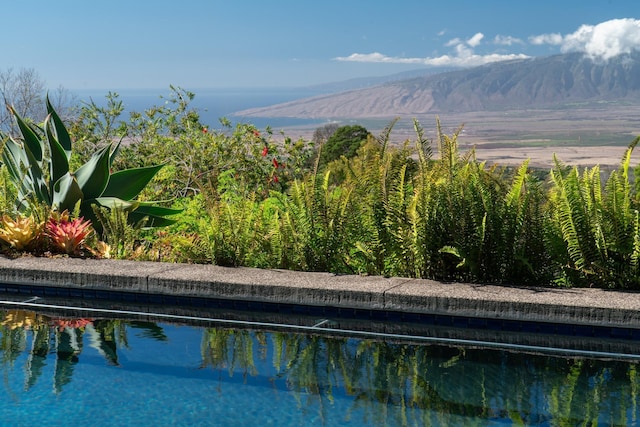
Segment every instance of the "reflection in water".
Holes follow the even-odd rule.
[[[351,413],[363,418],[362,422],[368,425],[410,426],[468,424],[484,424],[488,422],[510,422],[517,425],[551,425],[558,426],[584,424],[628,425],[637,422],[639,377],[636,363],[544,356],[494,350],[388,342],[311,334],[256,331],[246,329],[202,328],[200,369],[224,372],[230,377],[240,375],[244,383],[256,376],[267,377],[276,390],[284,389],[294,394],[299,408],[314,408],[321,419],[328,419],[336,399],[349,399]],[[3,318],[0,338],[5,385],[9,391],[14,386],[7,379],[20,354],[26,354],[24,390],[29,390],[38,383],[47,363],[55,358],[53,389],[60,394],[72,380],[85,346],[95,349],[110,366],[121,366],[119,352],[131,346],[126,331],[139,330],[138,337],[156,342],[170,341],[162,326],[156,323],[115,319],[75,319],[52,317],[20,310],[0,312]]]

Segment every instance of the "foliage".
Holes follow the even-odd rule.
[[[81,107],[77,119],[67,128],[49,104],[49,118],[40,126],[15,116],[22,138],[6,137],[0,186],[0,207],[11,214],[6,219],[18,218],[9,201],[15,200],[22,215],[46,222],[50,213],[39,211],[41,205],[59,211],[77,208],[78,215],[91,220],[100,232],[85,242],[94,254],[136,259],[412,277],[484,283],[591,286],[637,289],[640,285],[640,221],[638,211],[638,180],[630,176],[631,155],[638,139],[631,144],[619,168],[606,177],[598,167],[580,170],[566,167],[557,159],[552,172],[533,170],[527,161],[512,169],[477,161],[474,148],[462,153],[457,142],[462,128],[450,135],[444,134],[437,119],[434,141],[427,139],[420,123],[414,120],[415,137],[399,145],[390,143],[395,120],[376,137],[360,126],[326,126],[315,133],[316,144],[241,122],[233,126],[224,118],[218,130],[202,123],[198,112],[190,106],[195,94],[173,86],[164,103],[123,119],[124,107],[117,94],[109,93],[104,107],[92,102]],[[170,200],[171,208],[160,207],[153,200]],[[162,230],[147,230],[148,225],[170,224]],[[181,221],[170,221],[166,217],[182,211]]]
[[[277,213],[278,224],[274,233],[279,244],[283,246],[279,251],[281,262],[291,268],[316,271],[353,272],[346,261],[347,250],[352,245],[351,238],[355,225],[354,221],[357,217],[353,211],[352,196],[353,187],[349,185],[334,187],[329,185],[331,172],[327,171],[322,175],[313,174],[304,181],[297,181],[292,185],[288,197],[280,197]]]
[[[344,185],[354,186],[354,204],[353,211],[360,213],[360,227],[354,227],[356,241],[349,253],[350,260],[356,270],[370,274],[399,275],[407,275],[404,263],[412,260],[402,257],[399,238],[404,234],[406,199],[411,190],[411,177],[410,172],[413,168],[407,144],[399,151],[389,146],[389,136],[396,121],[392,121],[378,138],[370,138],[360,149],[357,156],[349,160],[345,158],[341,162],[347,171]],[[394,227],[400,225],[400,229]]]
[[[127,124],[119,120],[124,110],[124,105],[117,92],[108,92],[105,96],[106,101],[104,106],[100,106],[92,100],[79,106],[77,114],[69,128],[69,133],[74,136],[75,144],[70,163],[77,167],[88,161],[93,153],[103,148],[108,143],[112,141],[123,141],[127,134]]]
[[[135,250],[135,244],[138,238],[140,229],[144,227],[146,220],[144,218],[136,223],[129,222],[129,212],[125,209],[118,207],[112,209],[96,206],[94,209],[94,214],[102,226],[102,237],[106,245],[102,251],[108,250],[108,257],[118,259],[127,259]]]
[[[100,146],[102,140],[123,140],[118,157],[114,163],[114,168],[136,168],[159,164],[166,164],[153,181],[141,194],[142,198],[152,200],[172,200],[183,197],[190,197],[199,192],[215,191],[219,186],[219,180],[232,173],[238,183],[249,192],[255,191],[263,196],[273,189],[283,190],[291,180],[302,177],[313,153],[312,144],[302,140],[293,140],[283,135],[277,136],[268,128],[261,132],[253,125],[240,123],[232,127],[228,121],[222,120],[222,129],[215,129],[200,122],[200,114],[189,105],[196,94],[171,86],[171,93],[162,105],[149,108],[142,112],[131,112],[128,121],[121,117],[124,109],[117,93],[109,93],[105,108],[93,103],[85,105],[71,128],[71,132],[78,140],[93,141],[84,151],[88,152]]]
[[[551,171],[552,187],[550,193],[550,206],[549,211],[551,220],[548,230],[548,248],[558,268],[558,281],[565,284],[636,289],[640,287],[640,221],[637,202],[634,196],[629,178],[629,170],[631,155],[640,138],[631,143],[622,160],[620,168],[612,172],[603,186],[599,167],[586,168],[581,175],[576,167],[567,170],[556,158],[556,167]]]
[[[48,115],[42,127],[27,123],[12,109],[13,114],[22,134],[22,139],[7,137],[2,154],[3,160],[8,169],[10,178],[17,189],[18,197],[17,204],[20,211],[28,210],[33,204],[44,204],[59,212],[72,210],[78,205],[82,216],[89,219],[94,219],[92,206],[96,205],[111,208],[118,206],[131,210],[131,218],[137,221],[146,217],[150,226],[163,226],[173,222],[165,217],[179,212],[158,206],[151,202],[133,201],[163,165],[128,169],[112,172],[113,160],[118,151],[119,143],[113,149],[111,141],[93,155],[90,159],[73,172],[69,163],[72,153],[72,140],[63,122],[47,99]]]
[[[345,156],[347,159],[355,156],[359,147],[368,139],[369,133],[367,129],[360,125],[346,125],[337,128],[322,146],[320,153],[320,165],[322,166],[340,158],[341,156]]]

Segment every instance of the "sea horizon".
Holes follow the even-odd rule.
[[[243,110],[277,104],[320,94],[317,90],[309,88],[239,88],[181,88],[195,94],[194,98],[189,105],[198,112],[204,125],[215,127],[220,126],[220,119],[224,117],[230,120],[232,124],[241,123],[250,123],[261,129],[269,127],[276,131],[282,128],[288,128],[298,126],[321,126],[328,121],[324,119],[308,119],[277,117],[244,117],[233,114]],[[70,93],[76,97],[76,101],[88,103],[93,102],[100,106],[106,105],[107,101],[106,97],[110,92],[118,94],[118,98],[123,102],[124,108],[123,118],[128,118],[128,112],[141,112],[154,106],[163,105],[171,95],[171,91],[168,87],[155,89],[151,88],[97,89],[69,89]]]

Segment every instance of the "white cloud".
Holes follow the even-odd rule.
[[[524,41],[518,38],[517,38],[510,36],[496,35],[492,43],[499,45],[503,45],[510,46],[516,44],[524,44]]]
[[[445,46],[455,46],[463,43],[463,41],[462,40],[458,38],[456,38],[449,40],[446,44],[445,42]]]
[[[333,59],[337,61],[354,62],[385,63],[408,64],[418,64],[430,66],[449,66],[466,67],[482,65],[493,62],[503,61],[507,60],[528,58],[528,56],[523,54],[498,54],[494,53],[485,55],[479,55],[475,53],[473,49],[479,45],[484,37],[483,33],[477,33],[470,38],[466,40],[455,38],[448,41],[445,46],[454,48],[455,55],[444,55],[436,57],[428,57],[422,58],[390,57],[378,52],[371,53],[367,54],[355,53],[345,57],[337,57]]]
[[[346,57],[337,57],[333,59],[337,61],[352,62],[387,63],[408,64],[417,64],[431,66],[454,66],[465,67],[483,65],[488,63],[516,59],[521,59],[528,58],[528,55],[518,54],[500,54],[478,55],[473,53],[470,49],[462,47],[457,52],[457,56],[444,55],[437,57],[416,58],[390,57],[377,52],[366,54],[355,53]]]
[[[543,34],[529,37],[528,42],[534,45],[549,45],[558,46],[562,52],[568,52],[577,51],[582,52],[595,59],[602,59],[606,60],[615,56],[636,50],[640,50],[640,20],[627,18],[606,21],[596,25],[583,25],[573,33],[565,35],[554,33]],[[468,39],[453,38],[444,45],[452,49],[451,54],[434,57],[395,57],[376,52],[366,54],[360,53],[354,53],[345,57],[335,57],[335,61],[354,62],[386,63],[407,64],[420,64],[430,66],[453,66],[464,67],[481,65],[493,62],[529,58],[524,54],[505,54],[493,53],[480,55],[475,53],[474,48],[478,47],[484,38],[484,33],[477,33]],[[526,44],[523,40],[509,36],[497,35],[492,42],[496,45],[511,46],[517,44]],[[443,36],[444,30],[438,34]]]
[[[467,45],[471,47],[477,47],[480,43],[484,36],[482,33],[476,33],[476,34],[466,41]]]
[[[364,54],[356,53],[352,54],[347,57],[338,57],[334,58],[334,60],[346,62],[358,62],[381,63],[420,63],[420,58],[414,58],[389,57],[378,52],[372,52],[374,53]]]
[[[559,45],[562,52],[583,52],[591,58],[606,60],[621,54],[627,54],[640,49],[640,20],[626,18],[606,21],[596,25],[583,25],[574,33],[563,36],[556,34],[547,34],[531,37],[530,42],[534,44],[546,44]]]
[[[561,45],[563,41],[563,35],[556,33],[546,34],[535,36],[528,37],[531,44],[538,45],[548,44],[555,45]]]

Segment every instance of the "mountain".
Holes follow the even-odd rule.
[[[377,86],[302,99],[266,107],[245,110],[234,114],[245,117],[343,118],[377,118],[400,116],[412,116],[431,113],[485,111],[497,111],[526,108],[544,108],[563,105],[616,101],[640,103],[640,52],[627,55],[622,55],[605,62],[596,62],[579,53],[575,53],[494,63],[469,69],[459,70],[392,81]]]

